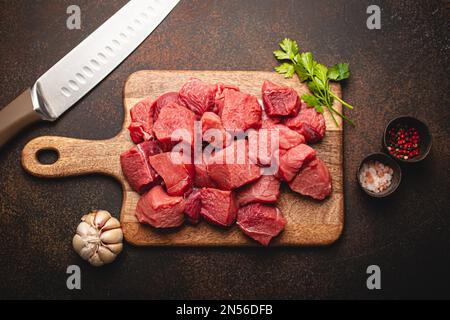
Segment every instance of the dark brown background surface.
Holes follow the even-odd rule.
[[[184,0],[141,47],[103,82],[57,122],[35,125],[0,150],[0,298],[368,298],[449,298],[450,271],[450,197],[449,192],[450,174],[449,23],[448,1],[375,1],[382,9],[382,30],[371,31],[366,28],[366,7],[374,1],[248,1],[192,1]],[[20,153],[27,140],[43,135],[59,135],[90,139],[110,138],[120,130],[122,119],[122,86],[129,73],[143,69],[176,69],[271,70],[276,64],[271,53],[284,36],[297,39],[302,50],[310,50],[325,64],[346,61],[350,63],[352,74],[344,89],[344,97],[357,107],[350,115],[357,123],[356,128],[345,126],[345,165],[346,221],[344,233],[338,242],[327,248],[135,248],[127,245],[115,264],[98,269],[88,266],[71,249],[71,239],[81,215],[95,208],[107,209],[118,217],[121,203],[121,188],[113,179],[99,176],[46,180],[27,175],[20,166]],[[11,1],[1,0],[0,5],[0,107],[8,103],[124,4],[125,0],[109,1]],[[389,119],[402,114],[418,116],[429,124],[435,142],[428,160],[419,165],[404,168],[404,179],[399,191],[388,200],[370,199],[357,188],[355,171],[363,155],[380,150],[381,133]],[[66,287],[66,267],[76,263],[82,268],[82,291],[69,291]],[[369,291],[366,287],[366,267],[372,264],[380,265],[382,272],[382,291]],[[66,7],[77,3],[82,9],[82,30],[72,31],[66,29]]]

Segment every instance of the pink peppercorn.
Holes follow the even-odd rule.
[[[406,160],[411,159],[419,155],[420,155],[420,139],[419,134],[416,128],[412,127],[408,127],[401,124],[399,124],[389,130],[387,140],[387,145],[389,152],[397,158]]]

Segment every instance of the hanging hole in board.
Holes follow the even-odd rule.
[[[36,155],[38,162],[44,165],[51,165],[57,162],[59,158],[59,154],[57,150],[53,149],[41,149],[43,150],[39,150]]]

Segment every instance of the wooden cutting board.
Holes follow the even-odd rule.
[[[147,246],[245,246],[257,244],[242,233],[237,226],[226,229],[213,226],[203,222],[196,226],[185,225],[177,230],[157,230],[149,226],[138,223],[134,214],[139,195],[131,190],[121,171],[119,155],[133,146],[127,128],[130,123],[129,109],[136,103],[146,97],[156,98],[165,92],[176,91],[191,77],[197,77],[209,83],[221,82],[237,86],[243,91],[255,95],[260,99],[262,82],[267,79],[282,85],[290,86],[296,89],[301,96],[308,89],[296,79],[286,79],[273,72],[241,71],[137,71],[129,77],[124,86],[124,99],[125,117],[122,131],[115,138],[100,141],[75,139],[51,136],[43,136],[30,141],[25,147],[22,153],[22,165],[27,172],[38,177],[53,178],[98,173],[114,177],[121,183],[123,190],[123,201],[120,217],[126,241],[132,244]],[[287,220],[286,229],[270,244],[277,246],[307,246],[328,245],[338,239],[343,229],[344,216],[342,127],[334,124],[327,112],[325,116],[327,129],[326,136],[321,143],[314,145],[319,157],[326,163],[332,176],[333,190],[331,197],[323,201],[316,201],[292,192],[284,185],[278,205]],[[43,150],[55,150],[60,158],[51,165],[40,164],[36,155]],[[336,85],[332,88],[336,94],[341,95],[340,86]],[[342,105],[336,102],[334,107],[339,111],[343,110]]]

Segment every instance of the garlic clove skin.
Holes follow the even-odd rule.
[[[96,267],[99,267],[104,265],[104,263],[101,259],[98,253],[96,253],[88,259],[88,262],[92,265]]]
[[[85,260],[88,260],[91,255],[95,252],[95,249],[86,247],[86,242],[77,234],[76,234],[73,239],[73,246],[76,252],[78,252],[81,257]]]
[[[106,264],[114,261],[117,255],[112,252],[107,248],[102,246],[103,247],[99,247],[98,254],[101,261]]]
[[[102,228],[108,220],[113,219],[109,213],[109,212],[103,210],[99,210],[95,216],[94,221],[94,225],[99,228]],[[119,225],[120,227],[120,224]]]
[[[116,243],[114,244],[109,244],[105,245],[109,250],[117,255],[121,252],[123,248],[123,244],[121,243]]]
[[[123,236],[122,230],[115,228],[117,229],[108,230],[102,233],[100,237],[101,241],[109,244],[110,243],[115,243],[122,242]]]
[[[94,212],[91,213],[86,215],[85,215],[80,219],[85,222],[89,225],[92,226],[94,225],[94,221],[95,215],[93,214]]]
[[[85,260],[89,260],[91,256],[92,257],[97,252],[99,247],[96,245],[87,245],[89,246],[85,246],[79,253],[81,257]]]
[[[120,223],[117,219],[112,217],[111,219],[110,219],[103,225],[102,230],[103,231],[119,228],[120,227]]]
[[[78,225],[77,230],[77,234],[79,234],[81,236],[95,236],[97,235],[97,231],[92,226],[85,222],[82,222]]]
[[[77,228],[76,234],[73,238],[72,243],[74,249],[83,259],[88,261],[92,266],[101,266],[105,264],[113,262],[117,256],[123,249],[123,233],[118,220],[111,216],[109,212],[102,210],[98,210],[90,213],[82,217],[81,221]]]

